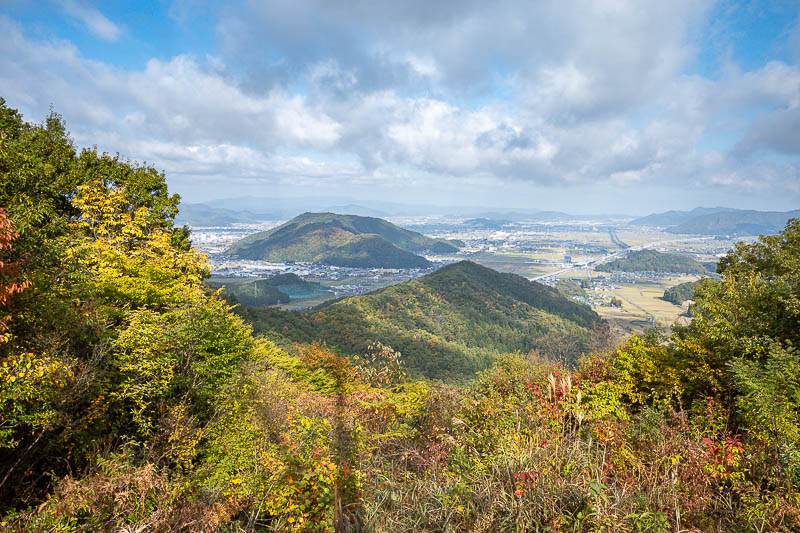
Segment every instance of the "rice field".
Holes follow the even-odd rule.
[[[657,281],[622,285],[618,288],[607,290],[606,294],[616,297],[624,302],[622,308],[602,306],[595,307],[595,311],[603,317],[610,320],[627,333],[633,333],[640,332],[653,325],[653,317],[657,327],[669,329],[674,323],[686,323],[689,319],[680,315],[685,315],[687,309],[661,299],[665,289],[686,281],[694,281],[697,277],[684,276]]]

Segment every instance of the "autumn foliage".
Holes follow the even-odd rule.
[[[800,521],[800,221],[792,220],[781,234],[737,246],[720,265],[721,281],[702,280],[695,289],[692,323],[666,333],[652,332],[625,340],[615,348],[585,355],[577,366],[564,366],[537,352],[491,354],[489,367],[459,386],[413,377],[405,366],[410,359],[395,347],[372,342],[350,358],[321,341],[278,347],[252,329],[204,280],[208,270],[205,259],[188,245],[188,230],[172,225],[178,202],[156,170],[91,150],[76,152],[57,114],[40,125],[27,124],[0,99],[0,445],[0,527],[21,531],[475,531],[799,531]]]
[[[6,259],[12,250],[13,241],[20,235],[16,232],[14,222],[9,218],[6,209],[0,208],[0,336],[5,334],[8,329],[8,322],[11,316],[2,314],[3,310],[9,305],[14,295],[20,292],[31,284],[27,281],[19,281],[20,261],[10,261]]]

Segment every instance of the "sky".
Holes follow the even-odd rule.
[[[170,1],[0,0],[0,96],[32,122],[42,122],[51,106],[62,115],[78,146],[91,146],[163,169],[171,190],[190,203],[232,197],[341,196],[366,205],[369,201],[560,210],[575,213],[621,213],[634,215],[703,205],[786,211],[800,208],[800,1],[623,0],[414,0]]]

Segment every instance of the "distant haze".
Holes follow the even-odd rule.
[[[0,3],[0,96],[32,122],[44,119],[51,104],[64,118],[78,146],[91,146],[151,164],[166,172],[169,186],[189,203],[241,197],[267,198],[278,204],[291,197],[325,196],[345,210],[354,204],[381,212],[377,202],[639,215],[702,205],[785,212],[800,207],[800,6],[797,2],[684,0],[645,2],[634,0],[454,1],[352,1],[118,2],[12,0]]]

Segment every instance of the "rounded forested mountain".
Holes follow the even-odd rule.
[[[278,227],[246,237],[233,245],[226,253],[243,258],[280,262],[292,261],[317,263],[337,266],[367,268],[428,268],[432,264],[418,253],[454,253],[459,249],[450,242],[440,239],[434,239],[415,232],[398,227],[382,219],[352,215],[341,215],[330,213],[304,213]]]

